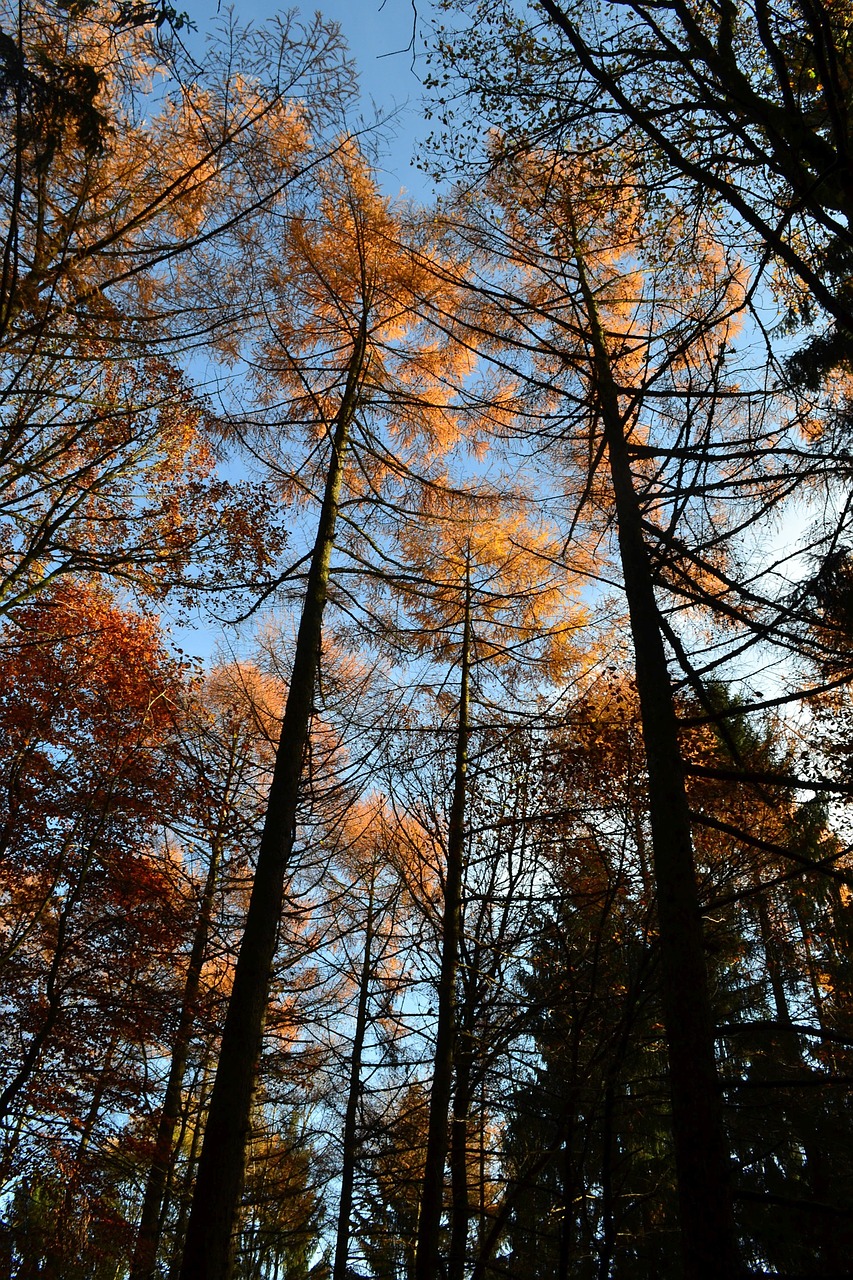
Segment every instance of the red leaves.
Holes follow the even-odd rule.
[[[18,611],[0,643],[0,852],[4,861],[0,906],[0,998],[8,1015],[0,1042],[0,1113],[21,1114],[36,1106],[38,1121],[23,1138],[25,1164],[42,1143],[76,1146],[75,1131],[92,1122],[89,1108],[112,1110],[140,1104],[137,1052],[163,1017],[162,961],[182,945],[182,902],[160,832],[178,802],[173,744],[184,669],[165,652],[154,620],[122,609],[105,591],[77,584],[44,591],[34,604]],[[14,1140],[2,1154],[14,1169]]]
[[[174,724],[175,695],[182,678],[181,667],[163,651],[154,620],[122,611],[106,592],[82,585],[64,584],[18,612],[0,647],[0,733],[6,742],[4,772],[14,765],[14,795],[16,806],[27,803],[29,824],[37,826],[105,808],[115,812],[120,805],[127,817],[133,811],[142,822],[156,814],[168,785],[168,772],[155,756]]]

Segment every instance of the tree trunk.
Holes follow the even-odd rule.
[[[634,487],[624,427],[607,342],[577,245],[576,259],[594,356],[595,391],[609,459],[621,560],[635,655],[635,669],[646,753],[661,962],[662,1005],[669,1056],[672,1120],[685,1280],[729,1280],[741,1274],[733,1220],[729,1160],[715,1060],[715,1028],[706,967],[688,807],[673,692],[662,637],[648,551],[643,538],[641,510]]]
[[[601,1177],[602,1192],[601,1209],[601,1243],[599,1261],[599,1280],[609,1280],[613,1263],[615,1240],[613,1177],[613,1138],[614,1085],[611,1078],[605,1086],[604,1105],[602,1120],[602,1154]]]
[[[199,990],[209,935],[213,904],[221,855],[221,839],[213,840],[210,859],[186,975],[178,1027],[175,1035],[169,1071],[156,1138],[153,1159],[147,1176],[141,1216],[129,1280],[151,1280],[154,1274],[160,1233],[161,1210],[167,1181],[173,1157],[175,1132],[178,1123],[183,1083],[191,1038],[196,1016]]]
[[[209,1044],[205,1049],[200,1067],[200,1075],[194,1122],[190,1112],[192,1098],[188,1099],[183,1111],[177,1149],[182,1151],[188,1126],[192,1122],[192,1136],[184,1167],[181,1172],[180,1185],[176,1192],[171,1191],[169,1183],[175,1181],[175,1169],[171,1171],[164,1194],[159,1226],[161,1238],[171,1203],[176,1203],[178,1207],[167,1276],[167,1280],[179,1280],[181,1261],[191,1203],[194,1180],[202,1135],[202,1118],[206,1112],[208,1099],[208,1086],[212,1072],[212,1050]]]
[[[366,1030],[370,981],[372,974],[372,959],[371,954],[374,932],[374,911],[376,870],[375,865],[372,870],[367,911],[364,949],[356,1014],[348,1093],[344,1124],[340,1196],[333,1273],[333,1280],[346,1280],[355,1167],[358,1149],[356,1130],[361,1083],[361,1063]]]
[[[438,1021],[432,1086],[430,1096],[428,1135],[415,1261],[415,1280],[435,1280],[438,1262],[438,1237],[441,1218],[448,1137],[447,1128],[452,1085],[456,1031],[456,986],[461,926],[461,907],[464,852],[464,834],[470,707],[471,594],[469,567],[466,578],[461,669],[461,683],[453,790],[450,815],[441,948],[441,968],[437,993]]]
[[[247,918],[235,972],[196,1179],[182,1263],[181,1280],[227,1280],[232,1268],[234,1235],[245,1175],[245,1154],[249,1134],[251,1105],[261,1048],[286,875],[295,838],[296,814],[318,669],[323,614],[328,592],[329,572],[350,426],[357,404],[366,357],[367,333],[363,322],[350,362],[345,390],[333,426],[331,458],[305,592],[289,688]]]
[[[557,1280],[570,1280],[570,1264],[574,1253],[575,1231],[575,1184],[573,1150],[574,1124],[570,1117],[562,1152],[561,1186],[562,1208],[559,1237],[559,1250]]]
[[[456,1053],[455,1078],[450,1146],[451,1188],[451,1232],[448,1263],[448,1280],[463,1280],[467,1253],[469,1218],[468,1153],[468,1126],[472,1097],[471,1079],[473,1046],[470,1032],[463,1030],[460,1034]]]

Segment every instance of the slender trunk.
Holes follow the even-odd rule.
[[[478,1129],[478,1153],[479,1187],[478,1220],[477,1239],[478,1251],[481,1250],[485,1238],[487,1221],[486,1202],[486,1171],[487,1167],[486,1154],[486,1099],[485,1072],[481,1078],[480,1089],[480,1109]]]
[[[295,839],[296,814],[318,669],[323,614],[328,593],[329,573],[350,424],[357,405],[366,356],[366,327],[363,323],[351,360],[345,390],[334,425],[331,457],[304,598],[291,677],[249,907],[226,1018],[184,1246],[181,1280],[227,1280],[232,1268],[234,1234],[243,1187],[252,1098],[261,1048],[287,868]]]
[[[562,1153],[562,1174],[561,1179],[562,1207],[557,1280],[569,1280],[570,1272],[570,1265],[574,1251],[575,1223],[575,1206],[574,1202],[575,1188],[573,1149],[574,1126],[572,1117],[570,1118]]]
[[[770,921],[767,903],[760,893],[756,901],[757,914],[761,939],[765,955],[766,965],[778,1021],[789,1026],[792,1021],[789,1008],[788,997],[783,974],[783,962],[777,933]],[[801,1059],[798,1039],[796,1035],[786,1037],[786,1049],[794,1048],[797,1059]]]
[[[376,867],[372,871],[369,893],[364,949],[360,978],[343,1138],[341,1184],[333,1275],[333,1280],[346,1280],[355,1167],[358,1149],[357,1136],[358,1105],[361,1087],[361,1063],[366,1030],[370,981],[372,973],[372,956]]]
[[[455,1082],[450,1143],[451,1194],[451,1232],[448,1265],[448,1280],[463,1280],[467,1251],[469,1219],[468,1154],[468,1124],[472,1098],[471,1080],[472,1066],[472,1037],[467,1030],[460,1033],[456,1054]]]
[[[174,1231],[167,1280],[179,1280],[181,1261],[191,1203],[194,1177],[203,1130],[202,1119],[207,1107],[208,1085],[212,1071],[211,1048],[209,1044],[205,1052],[199,1085],[195,1119],[189,1150],[177,1193],[173,1198],[178,1203],[178,1213]],[[179,1136],[178,1150],[182,1150],[190,1117],[190,1107],[188,1102],[182,1121],[182,1132]],[[168,1208],[165,1195],[159,1227],[162,1236]]]
[[[599,1260],[599,1280],[609,1280],[612,1266],[615,1242],[615,1230],[613,1214],[613,1130],[614,1086],[612,1080],[608,1080],[605,1089],[602,1123],[602,1165],[601,1169],[602,1205],[601,1249]]]
[[[149,1280],[154,1274],[160,1231],[161,1208],[174,1153],[174,1140],[179,1118],[182,1090],[191,1039],[196,1017],[201,978],[207,947],[221,853],[221,840],[214,840],[186,975],[178,1027],[176,1032],[152,1161],[147,1177],[139,1226],[129,1280]]]
[[[28,1083],[40,1061],[42,1052],[62,1012],[62,998],[65,990],[60,982],[60,975],[70,941],[68,936],[71,917],[82,895],[94,857],[94,852],[91,848],[85,857],[74,889],[65,902],[58,918],[55,949],[45,983],[45,1010],[41,1024],[31,1039],[18,1070],[0,1094],[0,1124],[5,1122],[18,1095]]]
[[[622,568],[629,611],[647,766],[660,947],[663,1015],[669,1055],[673,1139],[678,1186],[682,1252],[686,1280],[730,1280],[741,1273],[735,1239],[728,1154],[715,1061],[715,1028],[707,975],[689,815],[673,692],[662,638],[649,555],[643,536],[641,511],[632,476],[624,426],[606,340],[579,250],[576,257],[595,361],[595,386],[610,466]]]
[[[442,924],[441,965],[437,995],[438,1021],[430,1102],[427,1145],[415,1260],[415,1280],[435,1280],[438,1262],[438,1237],[442,1211],[448,1120],[452,1084],[456,1031],[456,985],[461,927],[461,906],[464,851],[464,835],[470,706],[471,596],[469,567],[466,577],[461,673],[461,683],[453,790],[449,827],[444,909]]]

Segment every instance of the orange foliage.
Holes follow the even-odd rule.
[[[171,365],[176,350],[198,345],[200,305],[195,291],[208,273],[227,275],[229,254],[279,210],[298,170],[316,143],[306,120],[322,80],[327,112],[351,90],[351,77],[337,33],[317,19],[303,28],[293,14],[258,32],[243,32],[240,75],[236,73],[228,37],[211,43],[203,66],[181,67],[181,44],[151,39],[157,5],[126,15],[98,1],[80,6],[37,0],[12,18],[6,53],[1,130],[5,239],[0,276],[0,359],[3,365],[3,442],[0,448],[0,611],[11,608],[61,575],[107,573],[156,598],[175,587],[212,589],[265,573],[283,543],[265,489],[221,481],[210,442],[210,414]]]
[[[484,432],[491,404],[484,396],[474,350],[462,319],[472,300],[465,287],[466,263],[444,245],[444,228],[436,216],[381,196],[369,165],[351,140],[343,139],[332,157],[315,168],[316,201],[292,212],[269,240],[250,246],[239,277],[235,274],[223,305],[240,305],[256,317],[255,325],[220,333],[219,351],[235,364],[244,361],[257,389],[258,405],[253,419],[256,437],[286,502],[304,502],[320,490],[325,478],[326,450],[316,445],[327,440],[342,402],[354,394],[356,406],[345,483],[345,502],[411,492],[412,472],[436,478],[440,461],[465,438],[474,448]],[[506,411],[510,388],[502,382],[492,398]],[[297,438],[305,449],[302,455],[289,444]]]
[[[401,629],[413,648],[442,660],[455,653],[460,642],[465,604],[466,576],[470,576],[472,617],[476,663],[503,666],[507,673],[532,666],[538,678],[558,682],[591,660],[587,610],[578,599],[584,572],[592,563],[584,546],[573,547],[569,569],[564,543],[544,520],[534,517],[531,502],[472,488],[464,491],[427,490],[419,519],[404,524],[399,533],[399,557],[406,568],[394,590],[403,602],[408,617]]]

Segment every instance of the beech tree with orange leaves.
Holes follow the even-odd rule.
[[[144,1055],[168,1007],[167,982],[173,950],[184,929],[185,905],[176,889],[174,869],[159,837],[162,822],[178,812],[183,801],[175,770],[176,713],[186,679],[182,666],[166,654],[154,624],[122,609],[104,590],[63,583],[18,612],[0,642],[3,798],[1,827],[4,864],[0,985],[9,1015],[2,1042],[2,1169],[6,1186],[24,1177],[47,1186],[68,1178],[62,1193],[66,1218],[86,1203],[95,1221],[112,1220],[117,1245],[128,1229],[110,1201],[98,1155],[143,1093]],[[146,983],[161,994],[144,1002],[138,995]],[[67,1248],[77,1247],[70,1231]]]

